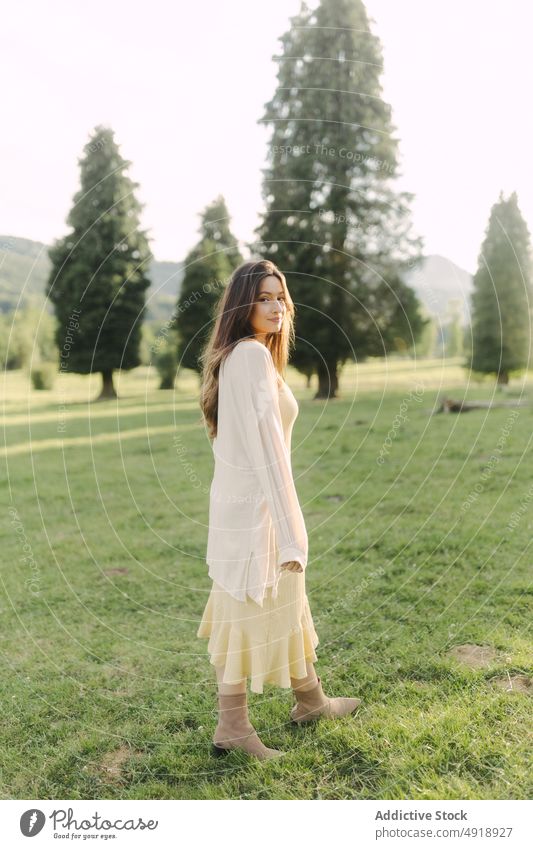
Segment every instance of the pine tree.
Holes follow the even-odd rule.
[[[223,251],[232,270],[242,264],[243,259],[238,247],[238,243],[230,228],[230,217],[224,197],[220,194],[214,201],[205,208],[201,214],[201,225],[200,230],[202,237],[211,239],[219,250]]]
[[[74,197],[73,206],[66,221],[73,231],[56,242],[49,252],[52,268],[47,285],[47,294],[54,306],[58,321],[56,335],[62,369],[83,374],[101,372],[103,380],[101,398],[116,397],[113,381],[113,369],[129,370],[139,365],[142,321],[145,313],[145,292],[151,283],[145,272],[151,258],[146,232],[139,229],[139,214],[143,207],[135,198],[134,191],[139,186],[125,174],[131,163],[121,157],[112,129],[97,125],[84,150],[84,156],[79,160],[81,187]]]
[[[297,310],[296,347],[292,362],[304,372],[317,371],[319,382],[317,397],[336,395],[338,364],[355,355],[359,360],[370,354],[384,354],[401,346],[411,348],[424,327],[417,298],[403,282],[402,272],[420,262],[421,240],[411,237],[408,210],[411,193],[394,193],[390,184],[397,174],[398,142],[393,136],[390,107],[382,100],[380,80],[382,53],[377,37],[371,32],[362,0],[323,0],[313,12],[303,2],[299,14],[291,19],[291,29],[281,37],[282,55],[278,57],[278,85],[261,121],[272,126],[268,165],[263,171],[263,193],[266,209],[251,250],[276,262],[285,274]]]
[[[528,366],[529,353],[531,345],[531,314],[532,306],[530,237],[528,229],[519,209],[517,195],[514,191],[506,201],[501,192],[498,201],[492,207],[485,237],[478,260],[478,268],[473,280],[472,307],[472,351],[469,365],[473,371],[488,374],[495,374],[499,384],[507,384],[511,372],[520,370]]]
[[[185,260],[185,272],[178,301],[175,326],[178,336],[177,355],[179,368],[190,368],[201,374],[202,364],[199,358],[204,349],[211,331],[215,305],[219,300],[223,288],[227,283],[233,269],[224,253],[220,251],[211,239],[205,237],[190,251]]]
[[[190,368],[201,374],[202,364],[199,358],[205,347],[212,328],[214,309],[233,270],[243,262],[237,241],[230,228],[230,217],[223,197],[219,196],[200,213],[200,240],[187,256],[184,263],[185,271],[177,304],[176,313],[173,329],[177,334],[177,356],[179,368]]]

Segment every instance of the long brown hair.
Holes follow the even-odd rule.
[[[258,296],[261,280],[270,275],[276,276],[279,280],[285,295],[286,308],[281,330],[266,334],[265,343],[271,353],[278,374],[283,375],[287,364],[290,348],[294,343],[294,304],[289,294],[284,274],[270,260],[258,259],[244,263],[234,270],[227,286],[224,290],[217,305],[212,333],[199,358],[202,363],[202,381],[200,397],[200,405],[204,420],[208,427],[209,438],[214,439],[217,434],[218,410],[218,392],[219,370],[222,362],[240,340],[255,337],[250,318]]]

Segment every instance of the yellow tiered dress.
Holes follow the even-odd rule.
[[[244,602],[236,599],[214,581],[197,632],[198,638],[207,638],[211,665],[224,667],[223,683],[234,684],[246,677],[250,677],[250,690],[257,693],[263,693],[263,684],[269,683],[285,688],[291,688],[291,678],[303,678],[307,676],[306,660],[317,662],[315,649],[319,641],[314,625],[305,587],[305,573],[282,570],[279,580],[277,598],[272,599],[272,587],[267,587],[262,607],[249,597]],[[285,439],[290,454],[292,428],[298,414],[298,404],[288,385],[280,378],[279,403]]]

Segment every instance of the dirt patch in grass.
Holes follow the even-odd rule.
[[[125,567],[117,567],[103,570],[103,574],[108,575],[122,575],[129,574],[129,569]]]
[[[508,692],[520,692],[532,696],[533,694],[533,678],[525,675],[507,675],[491,679],[491,683],[495,686]]]
[[[109,781],[119,781],[121,778],[121,772],[123,764],[130,758],[132,753],[130,749],[126,745],[105,754],[98,765],[98,773]]]
[[[448,655],[464,665],[475,669],[488,667],[497,658],[497,651],[490,646],[482,646],[474,644],[465,644],[453,647],[448,653]]]

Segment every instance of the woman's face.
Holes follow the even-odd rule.
[[[286,302],[285,295],[281,281],[275,275],[269,275],[261,280],[255,304],[250,317],[254,335],[264,341],[266,333],[280,332],[282,327],[286,308]]]

